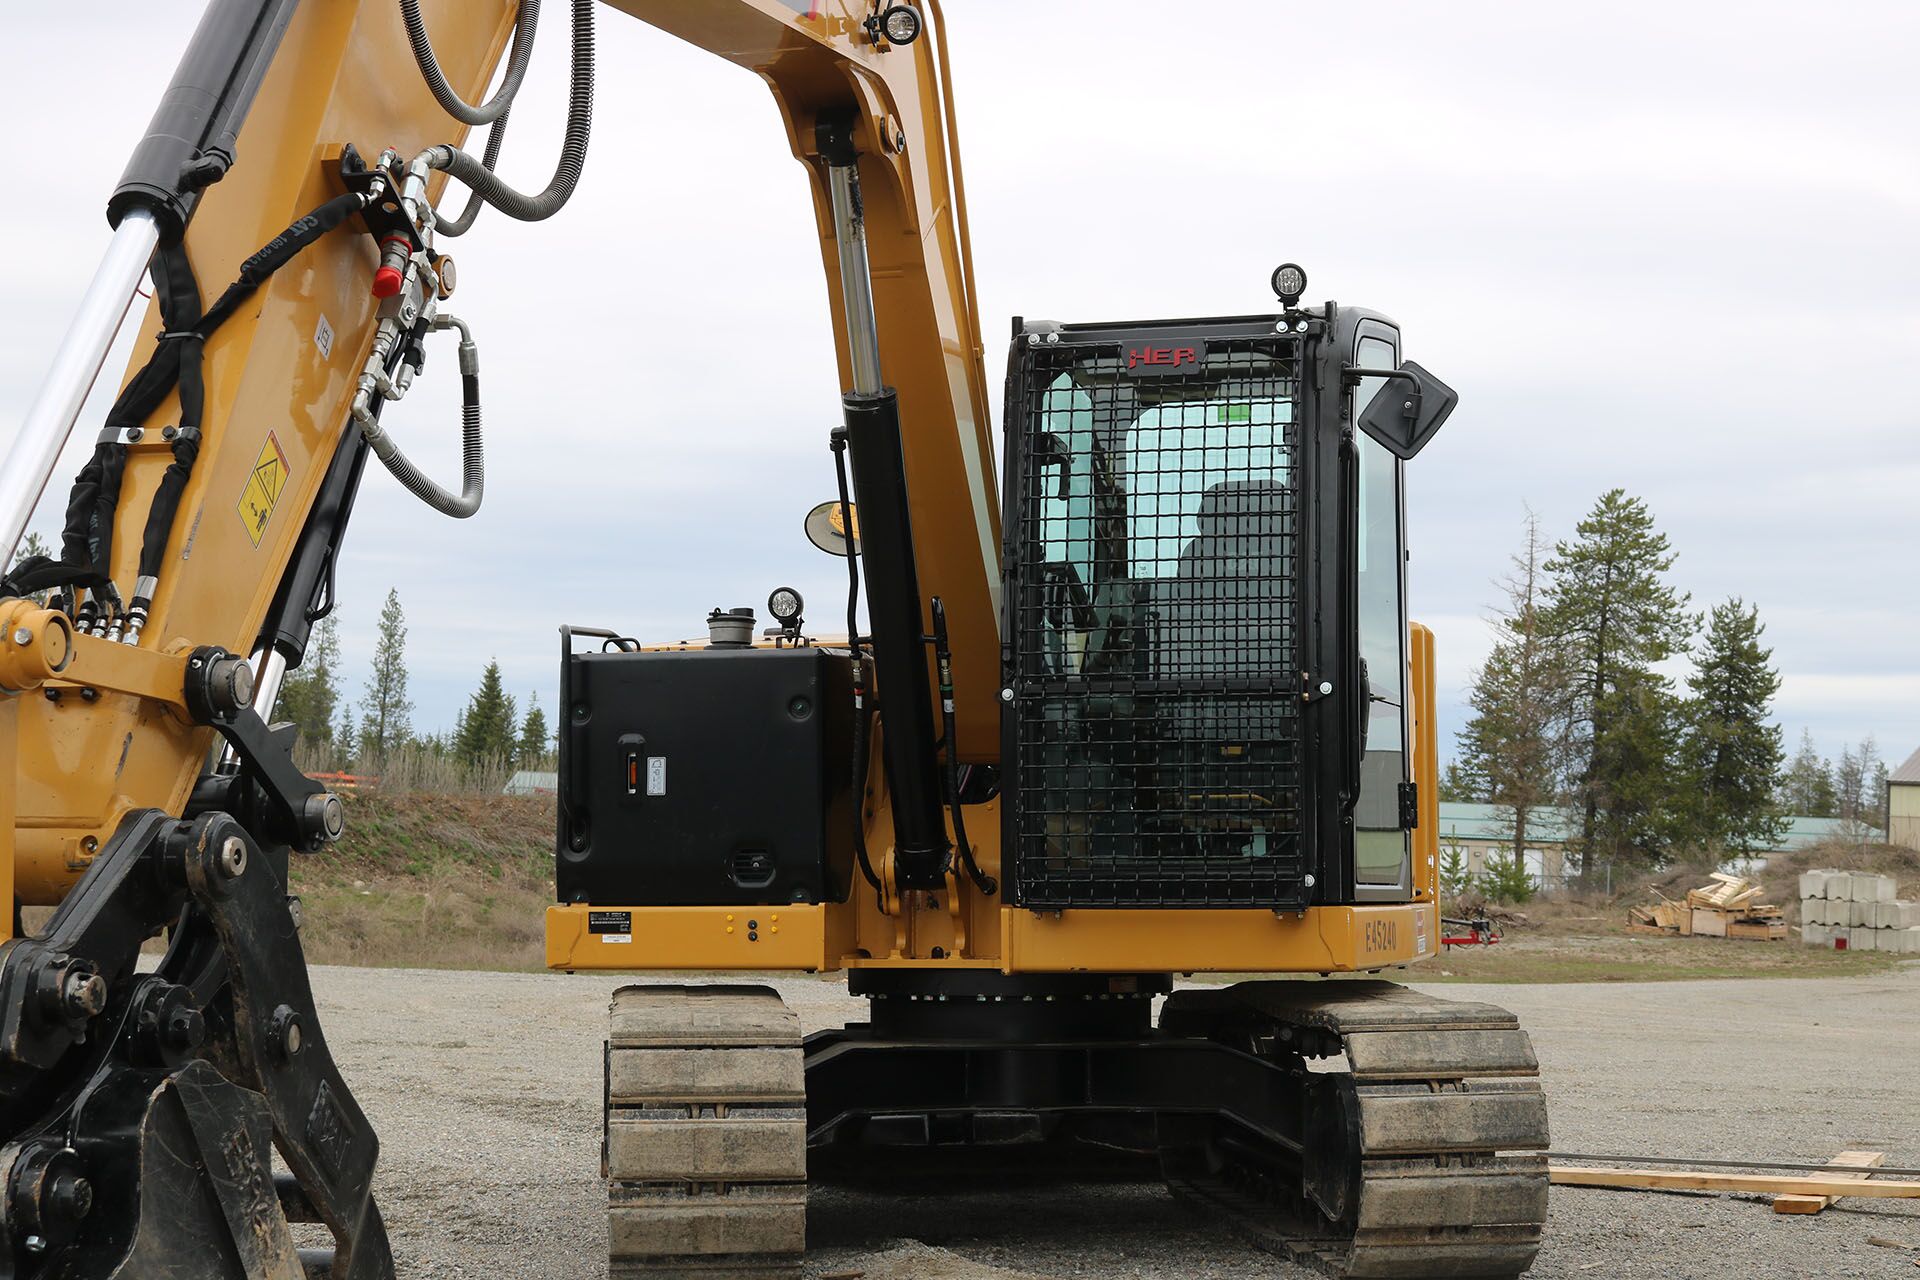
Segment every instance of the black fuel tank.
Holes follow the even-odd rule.
[[[846,899],[852,867],[852,665],[847,655],[808,647],[568,654],[563,682],[556,876],[559,901],[617,906],[816,903]]]

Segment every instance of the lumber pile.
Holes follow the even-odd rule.
[[[1629,909],[1629,927],[1632,932],[1669,935],[1723,937],[1742,940],[1779,941],[1789,936],[1782,908],[1762,901],[1762,885],[1737,874],[1714,872],[1708,884],[1689,891],[1684,901],[1674,901],[1656,893],[1659,901],[1649,906]]]
[[[1896,883],[1892,877],[1867,873],[1820,869],[1800,876],[1802,936],[1807,945],[1856,950],[1920,953],[1920,904],[1896,898]]]

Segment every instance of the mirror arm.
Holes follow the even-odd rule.
[[[1399,379],[1418,382],[1416,375],[1404,369],[1370,369],[1353,366],[1343,366],[1342,373],[1345,380],[1351,384],[1356,384],[1361,380],[1371,377],[1387,379]]]

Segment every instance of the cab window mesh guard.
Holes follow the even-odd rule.
[[[1017,792],[1012,852],[1021,905],[1029,907],[1298,906],[1305,904],[1300,709],[1302,639],[1297,350],[1288,338],[1197,343],[1176,366],[1142,367],[1132,344],[1054,345],[1030,351],[1020,372],[1010,430],[1022,430],[1016,580],[1011,612]]]

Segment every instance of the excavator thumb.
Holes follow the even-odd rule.
[[[6,1200],[0,1280],[217,1277],[223,1280],[391,1280],[394,1265],[371,1189],[378,1141],[332,1059],[320,1027],[286,884],[286,849],[260,846],[235,819],[219,811],[181,822],[151,809],[132,814],[39,936],[9,943],[0,958],[0,995],[9,996],[0,1035],[0,1104],[15,1138],[0,1150],[0,1181]],[[331,1251],[298,1250],[289,1224],[323,1222],[335,1240]],[[140,940],[170,928],[169,950],[153,973],[139,971]],[[271,1155],[277,1149],[289,1173],[276,1179]]]

